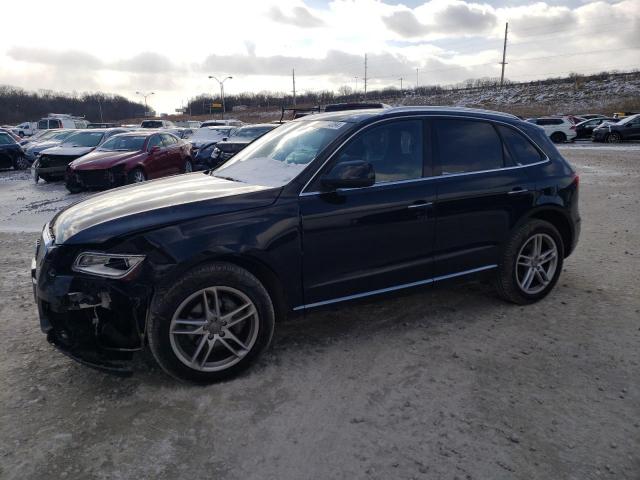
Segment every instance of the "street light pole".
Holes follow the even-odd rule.
[[[144,98],[145,110],[144,115],[142,116],[146,117],[147,115],[148,110],[147,101],[147,97],[148,97],[155,94],[154,92],[150,92],[146,93],[141,91],[136,91],[136,94],[141,96]]]
[[[220,80],[216,77],[211,75],[207,78],[216,80],[219,83],[221,96],[222,106],[222,110],[221,119],[224,119],[224,115],[226,111],[226,108],[224,94],[224,83],[225,81],[233,78],[232,76],[228,76],[221,80]]]

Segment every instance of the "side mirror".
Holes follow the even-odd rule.
[[[371,186],[375,183],[375,173],[373,167],[370,163],[360,160],[342,162],[337,164],[326,174],[322,176],[321,183],[324,187],[329,189],[352,188],[359,188]]]

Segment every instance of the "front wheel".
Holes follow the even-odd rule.
[[[148,330],[149,346],[157,362],[167,373],[180,380],[203,384],[215,382],[235,375],[249,366],[269,344],[273,335],[275,315],[273,305],[269,295],[260,281],[247,271],[235,265],[226,263],[214,263],[199,267],[189,272],[166,289],[159,289],[152,304]]]
[[[137,168],[128,173],[127,178],[127,183],[131,184],[136,183],[140,183],[146,181],[146,176],[144,172],[141,168]]]
[[[499,295],[508,301],[518,304],[530,304],[543,298],[554,288],[562,269],[564,254],[564,247],[561,236],[555,227],[548,222],[541,220],[532,220],[517,229],[506,243],[499,262],[496,283],[496,288]]]
[[[607,135],[606,140],[607,143],[619,143],[623,140],[620,134],[616,132],[612,132]]]
[[[550,137],[553,143],[561,143],[566,142],[567,138],[565,134],[561,132],[554,132]]]

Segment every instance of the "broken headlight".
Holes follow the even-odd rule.
[[[77,272],[115,279],[123,278],[131,273],[141,264],[145,257],[144,255],[113,254],[92,252],[84,252],[79,254],[74,263],[72,269]]]

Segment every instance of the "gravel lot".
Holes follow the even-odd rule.
[[[640,147],[636,145],[604,148],[576,145],[561,149],[581,173],[582,238],[577,250],[568,260],[556,290],[543,302],[524,308],[503,303],[484,284],[472,283],[415,291],[393,299],[376,300],[318,313],[277,326],[274,346],[256,366],[239,379],[208,387],[192,387],[175,383],[143,356],[135,377],[117,378],[82,367],[53,350],[39,330],[28,270],[37,230],[58,208],[82,197],[66,195],[63,185],[33,185],[25,172],[0,171],[0,379],[0,479],[59,478],[98,479],[178,478],[279,479],[373,478],[380,479],[640,479]]]

